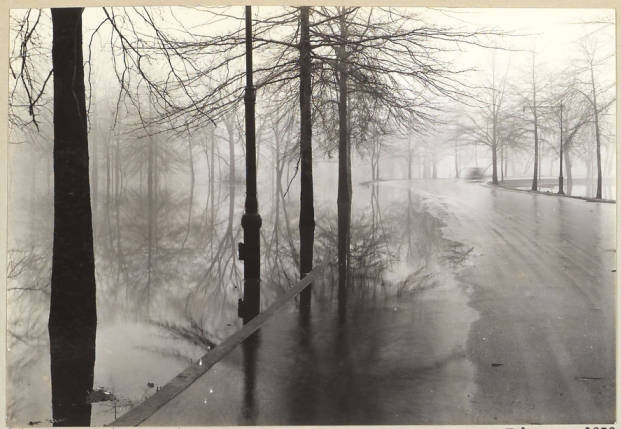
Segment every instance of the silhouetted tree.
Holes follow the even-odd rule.
[[[91,407],[87,399],[93,383],[95,355],[95,338],[97,325],[92,222],[90,202],[88,148],[82,45],[82,8],[52,8],[53,33],[52,56],[54,75],[54,230],[49,326],[51,363],[52,397],[54,425],[71,426],[86,426],[90,425]]]

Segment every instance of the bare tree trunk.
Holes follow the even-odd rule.
[[[214,242],[213,237],[215,226],[215,149],[216,145],[215,136],[215,126],[211,133],[211,146],[210,169],[210,188],[211,220],[210,231],[211,237],[210,236],[211,249],[213,253],[213,246]]]
[[[505,154],[504,143],[500,148],[500,168],[501,178],[501,182],[504,182],[505,172],[505,164],[504,160]]]
[[[155,204],[154,200],[155,176],[154,168],[155,158],[154,142],[152,136],[148,136],[148,149],[147,180],[147,199],[148,203],[147,228],[147,271],[146,294],[146,299],[145,303],[146,307],[146,316],[149,318],[150,308],[152,273],[153,244],[154,228],[154,217]]]
[[[304,277],[312,270],[315,221],[314,220],[313,185],[312,162],[312,136],[311,103],[312,90],[311,85],[311,50],[309,30],[309,7],[300,7],[300,29],[301,33],[299,51],[300,49],[300,163],[301,167],[300,184],[300,214],[299,221],[300,243],[300,278]],[[311,289],[309,285],[300,295],[300,302],[303,307],[310,305]]]
[[[186,234],[182,243],[182,248],[184,248],[187,240],[190,233],[191,227],[191,220],[192,216],[193,202],[195,183],[195,176],[193,156],[191,137],[188,129],[188,151],[189,155],[190,177],[190,182],[188,214]]]
[[[36,206],[37,200],[38,202],[36,185],[37,181],[36,154],[34,147],[34,144],[31,144],[30,157],[30,163],[31,178],[30,185],[30,204],[29,202],[30,210],[29,216],[30,224],[30,235],[29,233],[30,241],[29,245],[34,246],[39,239],[36,235],[37,229],[37,215],[38,211]]]
[[[533,88],[532,86],[533,94],[533,103],[534,129],[534,160],[533,179],[531,188],[534,192],[538,190],[538,166],[539,154],[538,131],[537,104],[536,99],[536,90],[535,71],[534,52],[533,55],[532,72]]]
[[[122,258],[121,239],[120,212],[120,206],[122,187],[121,178],[122,174],[121,169],[120,139],[116,139],[115,150],[115,177],[114,181],[115,193],[115,203],[116,249],[117,268],[116,277],[116,287],[118,288],[123,262]]]
[[[412,151],[411,136],[408,136],[408,180],[412,180]]]
[[[86,113],[82,45],[82,8],[52,8],[53,41],[52,46],[52,56],[54,75],[54,230],[49,323],[53,420],[55,426],[90,426],[91,406],[88,400],[88,393],[92,390],[94,373],[96,328],[97,324],[92,219],[90,199],[87,124]]]
[[[458,153],[457,140],[455,140],[454,145],[454,154],[455,178],[460,178],[459,163]]]
[[[351,215],[351,200],[349,171],[349,145],[348,112],[348,66],[346,60],[347,29],[344,17],[340,17],[340,33],[342,42],[337,48],[337,76],[339,96],[338,103],[339,127],[339,144],[338,148],[339,160],[339,171],[337,196],[338,238],[339,291],[340,302],[343,302],[348,282],[348,261]]]
[[[599,123],[599,118],[597,102],[596,91],[594,76],[593,64],[591,63],[590,65],[591,81],[593,100],[594,122],[596,138],[597,171],[597,187],[596,194],[595,198],[600,199],[602,198],[602,174],[601,151],[601,143]]]
[[[229,181],[232,185],[235,181],[235,140],[234,131],[233,118],[228,118],[225,124],[227,131],[228,136],[229,152]]]
[[[158,146],[158,140],[155,138],[152,142],[152,148],[153,152],[152,159],[152,187],[153,209],[153,224],[152,222],[153,233],[152,237],[153,241],[153,249],[154,255],[157,255],[159,247],[158,242],[158,224],[157,220],[158,208],[158,200],[160,188],[159,153]]]
[[[570,156],[570,152],[566,142],[564,146],[565,169],[567,181],[567,195],[572,195],[573,184],[572,167],[572,160]]]
[[[112,179],[112,163],[110,149],[110,141],[105,145],[106,167],[106,183],[105,206],[105,220],[107,228],[107,234],[109,241],[109,245],[111,253],[114,247],[112,241],[113,233],[112,235],[111,214],[111,209]]]
[[[495,140],[492,144],[492,183],[496,185],[498,184],[497,160],[497,144]]]

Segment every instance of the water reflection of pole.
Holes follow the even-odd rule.
[[[246,151],[246,188],[245,211],[241,222],[244,232],[244,242],[239,244],[239,258],[244,261],[244,294],[243,299],[239,301],[239,307],[238,311],[245,324],[260,312],[260,236],[261,218],[258,212],[256,177],[255,109],[256,90],[253,84],[251,6],[245,6],[246,64],[246,86],[244,99],[245,103]]]
[[[244,372],[244,386],[243,407],[242,411],[243,421],[239,424],[246,425],[256,425],[257,409],[255,401],[256,369],[257,351],[260,341],[259,332],[256,332],[245,340],[242,344]]]

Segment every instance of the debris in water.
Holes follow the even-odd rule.
[[[600,380],[603,378],[601,377],[586,377],[582,376],[584,377],[576,377],[577,380],[589,381]]]
[[[492,363],[491,366],[494,367],[498,367],[504,365],[501,363]]]
[[[107,391],[102,387],[91,391],[88,395],[87,402],[92,403],[110,401],[116,400],[115,396],[110,392]]]

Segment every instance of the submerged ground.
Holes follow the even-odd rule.
[[[480,184],[446,180],[386,181],[355,188],[352,221],[352,270],[345,308],[338,306],[336,269],[328,268],[321,281],[314,285],[311,320],[300,323],[295,302],[279,313],[246,344],[239,347],[194,384],[144,423],[148,425],[324,424],[608,423],[615,421],[615,205],[506,190]],[[99,239],[98,265],[101,294],[95,384],[111,396],[94,405],[93,424],[106,424],[127,411],[240,326],[235,309],[241,281],[238,264],[234,259],[241,205],[221,196],[216,207],[207,200],[194,230],[167,224],[161,225],[160,259],[153,287],[158,289],[147,315],[133,311],[141,301],[132,284],[132,262],[140,267],[140,248],[127,245],[120,261],[115,242]],[[23,290],[13,296],[15,325],[38,327],[39,337],[9,342],[9,415],[13,424],[50,423],[49,359],[45,333],[46,302]],[[275,198],[271,205],[263,204],[264,307],[295,281],[297,210],[295,198]],[[336,221],[333,197],[317,192],[316,262],[336,261]],[[26,320],[16,317],[18,307],[38,309]],[[13,280],[13,287],[25,287],[35,280],[24,275]],[[188,231],[190,237],[181,250],[178,244]],[[132,219],[129,202],[125,207],[127,219]],[[39,255],[42,266],[47,256]]]

